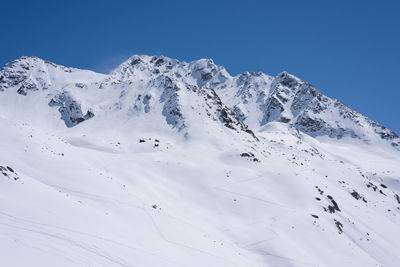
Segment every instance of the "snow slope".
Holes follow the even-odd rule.
[[[260,73],[246,73],[233,77],[222,67],[207,59],[187,63],[165,57],[133,56],[108,75],[61,66],[33,57],[24,57],[6,64],[0,72],[0,237],[0,248],[3,266],[330,266],[398,266],[400,261],[400,162],[399,138],[395,133],[319,92],[309,84],[284,72],[275,77]]]

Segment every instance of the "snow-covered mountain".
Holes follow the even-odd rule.
[[[245,73],[234,76],[208,58],[188,63],[165,57],[135,55],[124,62],[108,75],[61,66],[35,57],[22,57],[5,65],[0,72],[0,150],[0,248],[5,266],[326,266],[397,266],[399,262],[400,236],[400,138],[392,131],[323,94],[311,85],[285,72],[274,77],[261,73]]]

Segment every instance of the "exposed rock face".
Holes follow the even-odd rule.
[[[185,126],[184,117],[183,117],[181,105],[179,103],[179,95],[178,93],[181,89],[171,81],[170,86],[165,87],[160,97],[160,103],[164,104],[162,112],[162,115],[164,115],[168,124],[172,125],[174,127],[178,128],[178,130],[182,130]]]
[[[94,113],[90,110],[83,114],[80,104],[70,96],[68,92],[61,92],[52,98],[49,103],[50,108],[55,106],[60,108],[58,108],[61,115],[61,118],[65,123],[67,127],[72,127],[84,121],[94,117]]]
[[[100,84],[101,90],[110,86],[120,86],[125,88],[132,87],[140,87],[140,94],[134,97],[137,99],[133,109],[138,112],[144,111],[146,113],[151,112],[159,102],[162,106],[161,114],[165,117],[166,123],[180,131],[187,128],[191,123],[187,121],[188,117],[192,117],[193,113],[219,122],[224,126],[235,131],[248,133],[254,138],[255,136],[241,120],[237,118],[236,114],[222,102],[216,91],[212,89],[209,83],[213,83],[213,88],[217,84],[221,84],[228,79],[229,74],[222,74],[226,71],[221,67],[217,67],[211,60],[202,60],[190,63],[183,62],[163,57],[134,56],[122,64],[115,70],[110,75],[105,81]],[[126,90],[123,97],[129,94]],[[143,100],[140,99],[144,96]]]
[[[261,109],[264,115],[261,126],[271,121],[279,121],[292,124],[297,129],[312,136],[328,136],[332,138],[340,138],[347,136],[354,138],[358,138],[368,142],[372,136],[377,135],[389,141],[395,146],[400,145],[400,139],[395,133],[353,110],[338,101],[325,96],[311,85],[285,72],[283,72],[275,78],[270,90],[271,94]]]
[[[48,74],[46,64],[53,64],[51,63],[46,63],[42,60],[38,58],[34,57],[23,57],[18,60],[15,60],[8,63],[3,67],[0,73],[0,92],[10,87],[17,87],[17,93],[23,95],[27,95],[29,91],[46,90],[51,85],[50,78]]]

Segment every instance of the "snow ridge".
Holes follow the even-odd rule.
[[[185,123],[181,100],[183,92],[198,91],[189,97],[197,98],[199,93],[215,99],[213,105],[224,105],[214,108],[220,112],[219,119],[228,127],[223,118],[229,114],[229,120],[241,122],[239,128],[244,129],[249,126],[255,131],[272,121],[286,123],[313,137],[322,136],[339,139],[346,137],[356,138],[368,143],[381,139],[387,140],[395,147],[400,146],[400,138],[396,133],[349,108],[337,100],[325,96],[311,85],[285,72],[272,77],[262,73],[244,73],[233,77],[221,66],[216,65],[211,59],[202,59],[188,63],[162,56],[135,55],[124,62],[108,75],[101,76],[90,72],[61,66],[35,57],[24,57],[6,64],[0,72],[0,91],[15,88],[17,93],[25,96],[38,90],[49,91],[50,96],[56,90],[60,92],[49,100],[49,107],[58,106],[63,120],[69,128],[93,117],[95,107],[89,107],[84,115],[80,109],[80,103],[85,101],[72,96],[67,87],[73,86],[86,91],[89,86],[111,91],[121,90],[120,99],[108,104],[119,108],[124,101],[123,96],[129,91],[136,96],[135,104],[129,103],[131,112],[143,109],[146,114],[157,103],[163,104],[162,113],[167,123],[180,131],[189,124]],[[90,77],[88,81],[73,81],[79,72],[86,72],[83,76]]]

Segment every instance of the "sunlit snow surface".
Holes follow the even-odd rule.
[[[184,63],[169,59],[158,63],[150,57],[134,57],[108,75],[51,65],[35,58],[22,59],[28,70],[14,66],[14,84],[3,83],[0,92],[0,243],[1,266],[186,266],[190,267],[255,266],[400,266],[400,152],[392,145],[393,137],[389,141],[374,136],[374,126],[364,124],[365,117],[358,118],[362,126],[345,119],[339,123],[348,127],[340,139],[324,135],[325,128],[312,137],[279,120],[263,123],[264,115],[257,103],[268,104],[268,95],[276,79],[258,73],[247,88],[241,87],[240,77],[231,77],[222,67],[216,66],[216,71],[204,72],[210,62],[206,60]],[[70,116],[83,117],[89,111],[95,115],[70,125],[65,122],[59,108],[65,105],[68,121]],[[62,92],[67,92],[72,101],[55,106],[48,103]],[[234,106],[240,106],[247,118],[238,120],[239,114],[233,115]],[[131,66],[137,58],[146,61],[153,60],[152,65]],[[293,118],[296,112],[289,108],[277,115]],[[317,115],[327,121],[337,113],[330,111]],[[27,94],[16,93],[24,82]],[[247,124],[254,134],[246,132],[246,126],[240,120]],[[363,138],[353,137],[350,130],[355,132]],[[213,95],[212,85],[221,99]]]

